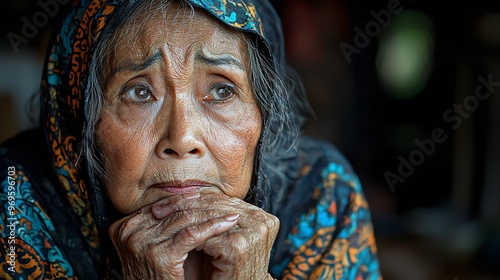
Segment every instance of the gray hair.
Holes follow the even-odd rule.
[[[298,79],[291,78],[284,69],[269,57],[255,35],[245,33],[251,71],[251,80],[256,100],[262,112],[263,126],[261,133],[255,164],[253,185],[247,199],[269,211],[270,204],[269,197],[274,194],[274,199],[280,199],[279,189],[285,190],[291,179],[286,174],[286,167],[281,164],[285,158],[293,154],[295,143],[309,110],[308,104],[304,97],[302,87]],[[90,172],[101,178],[105,178],[106,174],[102,163],[103,159],[96,145],[95,128],[99,120],[101,111],[103,107],[103,90],[106,80],[108,59],[116,49],[117,43],[120,39],[136,35],[132,33],[141,29],[149,18],[159,15],[164,17],[173,0],[158,0],[156,1],[142,1],[128,16],[125,20],[117,24],[116,32],[109,32],[103,35],[94,52],[94,60],[90,67],[87,95],[88,99],[86,109],[87,122],[84,134],[84,152]],[[183,0],[179,4],[179,12],[190,12],[193,17],[197,10],[189,3]],[[139,15],[149,15],[141,20]]]

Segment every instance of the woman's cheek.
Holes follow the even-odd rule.
[[[148,159],[147,152],[149,147],[146,144],[150,142],[147,130],[132,129],[116,121],[116,118],[111,117],[104,113],[96,130],[98,145],[103,157],[104,165],[104,170],[106,174],[104,182],[106,191],[117,210],[125,213],[130,206],[135,205],[140,195],[139,184]]]
[[[253,173],[254,161],[258,142],[260,135],[262,125],[261,124],[260,110],[256,106],[240,107],[240,112],[235,118],[227,119],[223,122],[214,121],[208,126],[211,130],[209,134],[211,139],[207,142],[211,143],[212,149],[212,153],[217,164],[221,178],[225,185],[224,191],[227,196],[235,196],[241,198],[245,197],[249,189]]]
[[[142,175],[143,165],[137,154],[124,152],[116,155],[111,158],[111,164],[106,168],[109,170],[107,179],[105,181],[105,189],[115,208],[122,213],[129,213],[139,200],[141,196],[141,192],[139,187],[139,183]]]

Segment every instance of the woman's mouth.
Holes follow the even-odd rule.
[[[212,184],[203,181],[193,180],[184,180],[182,181],[169,181],[158,183],[151,186],[157,188],[158,188],[172,194],[184,194],[188,193],[199,192],[203,188],[212,186]]]

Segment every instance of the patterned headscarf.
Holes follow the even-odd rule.
[[[90,247],[95,249],[92,253],[100,260],[99,251],[100,244],[99,230],[106,222],[106,217],[99,212],[103,207],[103,195],[100,189],[96,189],[96,179],[80,157],[87,123],[86,110],[89,98],[87,94],[90,67],[93,60],[93,52],[104,35],[114,32],[113,27],[107,26],[113,17],[123,17],[140,1],[110,0],[80,0],[73,3],[69,13],[65,18],[50,47],[43,76],[41,100],[42,107],[41,116],[41,124],[52,155],[52,164],[72,211],[80,220],[82,233]],[[188,0],[192,5],[206,10],[219,20],[235,29],[252,34],[259,39],[262,50],[274,63],[281,64],[284,59],[282,32],[278,17],[268,1],[264,0]],[[122,5],[127,6],[121,10]]]

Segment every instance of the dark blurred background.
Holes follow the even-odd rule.
[[[371,207],[384,279],[457,279],[500,279],[500,1],[406,1],[274,0],[274,4],[283,21],[289,63],[300,73],[318,119],[310,122],[305,133],[332,142],[343,151],[357,171]],[[39,87],[45,49],[51,30],[61,15],[61,11],[43,17],[39,12],[43,10],[36,0],[4,0],[0,28],[0,142],[20,131],[34,125],[25,112],[37,111],[26,105],[30,97]],[[23,17],[32,22],[38,14],[36,32],[20,39],[12,34],[23,36]],[[59,5],[60,11],[70,4]]]

